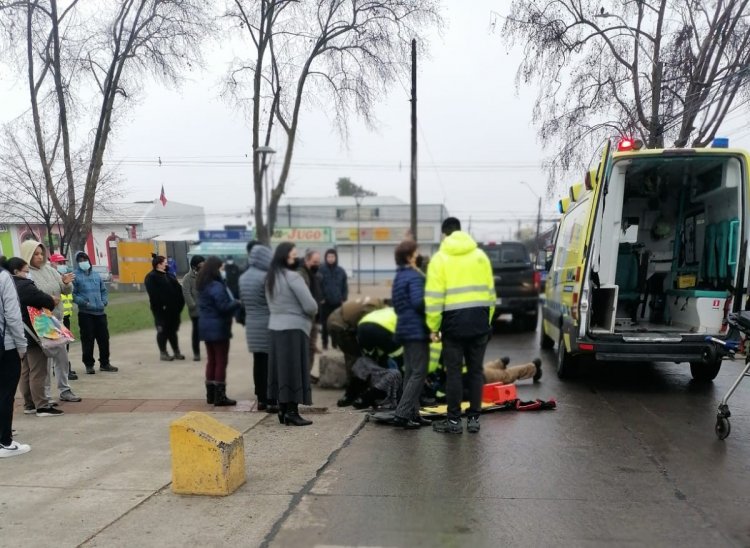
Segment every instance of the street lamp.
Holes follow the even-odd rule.
[[[536,228],[536,235],[534,247],[535,259],[536,263],[538,259],[539,249],[539,242],[541,219],[541,211],[542,199],[540,195],[536,193],[532,187],[525,181],[521,181],[520,184],[526,186],[538,200],[538,206]]]
[[[270,162],[266,162],[267,155],[272,155],[276,153],[275,149],[269,146],[261,146],[255,149],[255,154],[262,154],[261,163],[261,176],[264,180],[265,207],[266,211],[266,226],[270,228],[270,212],[269,199],[268,176],[268,169]]]
[[[361,295],[361,249],[360,208],[362,202],[365,196],[364,193],[357,191],[353,196],[356,204],[357,220],[357,293]]]

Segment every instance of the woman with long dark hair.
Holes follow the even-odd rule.
[[[167,260],[164,256],[152,255],[152,270],[144,279],[157,332],[156,338],[161,361],[184,360],[185,356],[179,350],[178,333],[180,322],[180,316],[185,303],[181,286],[178,281],[167,272]],[[167,350],[167,341],[173,349],[174,356],[170,355]]]
[[[232,406],[238,403],[226,396],[226,373],[231,334],[232,318],[234,314],[240,307],[240,302],[233,297],[226,286],[222,261],[217,256],[209,256],[199,271],[196,286],[198,290],[199,326],[200,339],[206,343],[207,358],[205,379],[207,402],[219,406]]]
[[[296,426],[305,426],[313,423],[299,416],[298,407],[300,403],[308,405],[312,404],[310,378],[308,366],[309,356],[309,335],[318,306],[302,276],[294,271],[297,266],[297,256],[294,244],[290,242],[283,242],[276,248],[266,279],[266,294],[270,315],[268,327],[270,332],[268,396],[279,403],[279,421],[283,424],[290,424]]]

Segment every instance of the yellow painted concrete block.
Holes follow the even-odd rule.
[[[246,481],[243,437],[239,431],[221,423],[205,413],[190,412],[170,424],[170,442],[172,454],[172,489],[174,493],[201,495],[229,495]]]

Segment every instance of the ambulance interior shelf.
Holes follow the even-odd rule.
[[[605,269],[600,283],[592,285],[591,328],[605,332],[661,330],[691,332],[719,332],[726,303],[735,282],[740,231],[738,182],[740,175],[738,161],[726,158],[682,158],[668,163],[651,160],[628,163],[626,169],[614,170],[610,188],[609,212],[605,212],[602,233],[607,233],[607,218],[620,236],[610,247],[603,235],[599,250],[616,261],[615,269]],[[622,200],[614,199],[619,188]],[[613,258],[612,246],[618,251]]]

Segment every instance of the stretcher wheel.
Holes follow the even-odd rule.
[[[723,440],[727,438],[731,431],[731,426],[728,418],[724,417],[717,417],[715,428],[716,434],[719,440]]]

